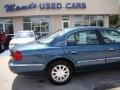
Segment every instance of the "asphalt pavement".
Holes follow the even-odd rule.
[[[43,76],[39,75],[35,75],[23,76],[17,75],[13,73],[9,70],[8,63],[8,62],[10,58],[10,53],[8,49],[1,54],[0,55],[0,90],[120,90],[120,70],[118,69],[111,69],[105,70],[91,71],[87,72],[77,73],[73,76],[73,78],[70,83],[66,84],[67,85],[58,86],[52,85],[47,79],[45,75]]]

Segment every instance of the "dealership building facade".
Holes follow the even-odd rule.
[[[4,30],[6,34],[10,36],[14,34],[16,32],[22,30],[32,30],[38,32],[41,37],[42,37],[50,33],[52,33],[62,29],[70,27],[85,26],[98,26],[109,27],[109,16],[112,15],[116,14],[120,14],[120,10],[118,2],[120,1],[118,0],[46,0],[48,1],[42,0],[6,0],[2,1],[2,0],[0,2],[1,3],[0,8],[0,29]]]

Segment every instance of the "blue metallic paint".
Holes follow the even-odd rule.
[[[60,58],[65,58],[73,63],[76,68],[83,66],[89,66],[98,65],[98,66],[102,64],[103,65],[109,62],[106,57],[111,58],[110,56],[112,55],[113,58],[118,57],[120,57],[120,44],[116,45],[111,44],[111,45],[102,44],[102,43],[98,45],[89,45],[71,46],[66,46],[66,44],[65,40],[69,34],[79,31],[84,30],[98,30],[98,31],[103,29],[104,30],[108,29],[109,28],[93,27],[79,27],[77,28],[72,28],[63,30],[61,35],[56,38],[51,43],[47,44],[43,44],[36,42],[34,42],[27,44],[17,46],[12,49],[13,51],[15,50],[19,50],[22,54],[22,60],[15,62],[14,60],[10,60],[9,65],[10,69],[15,73],[24,73],[29,72],[44,71],[44,68],[45,70],[47,64],[53,60]],[[109,48],[113,47],[119,51],[113,52],[108,51]],[[72,51],[76,51],[77,53],[78,54],[73,54],[69,53]],[[116,58],[118,59],[119,62],[120,60],[120,59]]]

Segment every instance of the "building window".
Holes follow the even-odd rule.
[[[81,15],[73,17],[75,18],[75,27],[82,26],[103,26],[103,22],[104,22],[103,16],[95,16],[91,15],[91,16],[84,15]]]
[[[13,34],[14,33],[13,30],[13,24],[10,24],[6,23],[5,26],[5,33],[8,34]]]
[[[96,22],[97,26],[103,26],[104,25],[103,21],[104,23],[104,17],[102,16],[96,16]]]
[[[69,16],[62,16],[62,29],[69,28],[70,27],[70,23]]]
[[[75,16],[75,26],[89,26],[89,17],[87,16]]]
[[[96,22],[96,16],[89,16],[90,18],[90,26],[96,26],[97,25]]]
[[[49,34],[49,19],[46,15],[46,17],[27,17],[23,18],[23,26],[24,30],[31,30],[35,31],[35,32],[39,37],[40,38],[41,38]]]
[[[0,29],[2,29],[5,33],[7,35],[13,35],[14,31],[13,30],[13,19],[0,19]]]
[[[32,24],[28,22],[29,23],[25,22],[24,22],[23,26],[24,30],[31,30],[31,28]]]

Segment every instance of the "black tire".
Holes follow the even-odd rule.
[[[57,85],[63,85],[69,82],[72,78],[73,69],[71,65],[69,63],[62,61],[57,61],[55,62],[51,64],[50,63],[50,67],[49,65],[47,70],[49,71],[47,71],[48,79],[52,84]],[[67,79],[63,81],[60,81],[60,82],[53,79],[52,74],[53,69],[59,65],[62,65],[68,68],[66,69],[69,70],[69,74]],[[65,75],[64,76],[65,78]],[[63,77],[62,76],[62,78],[63,78]]]

